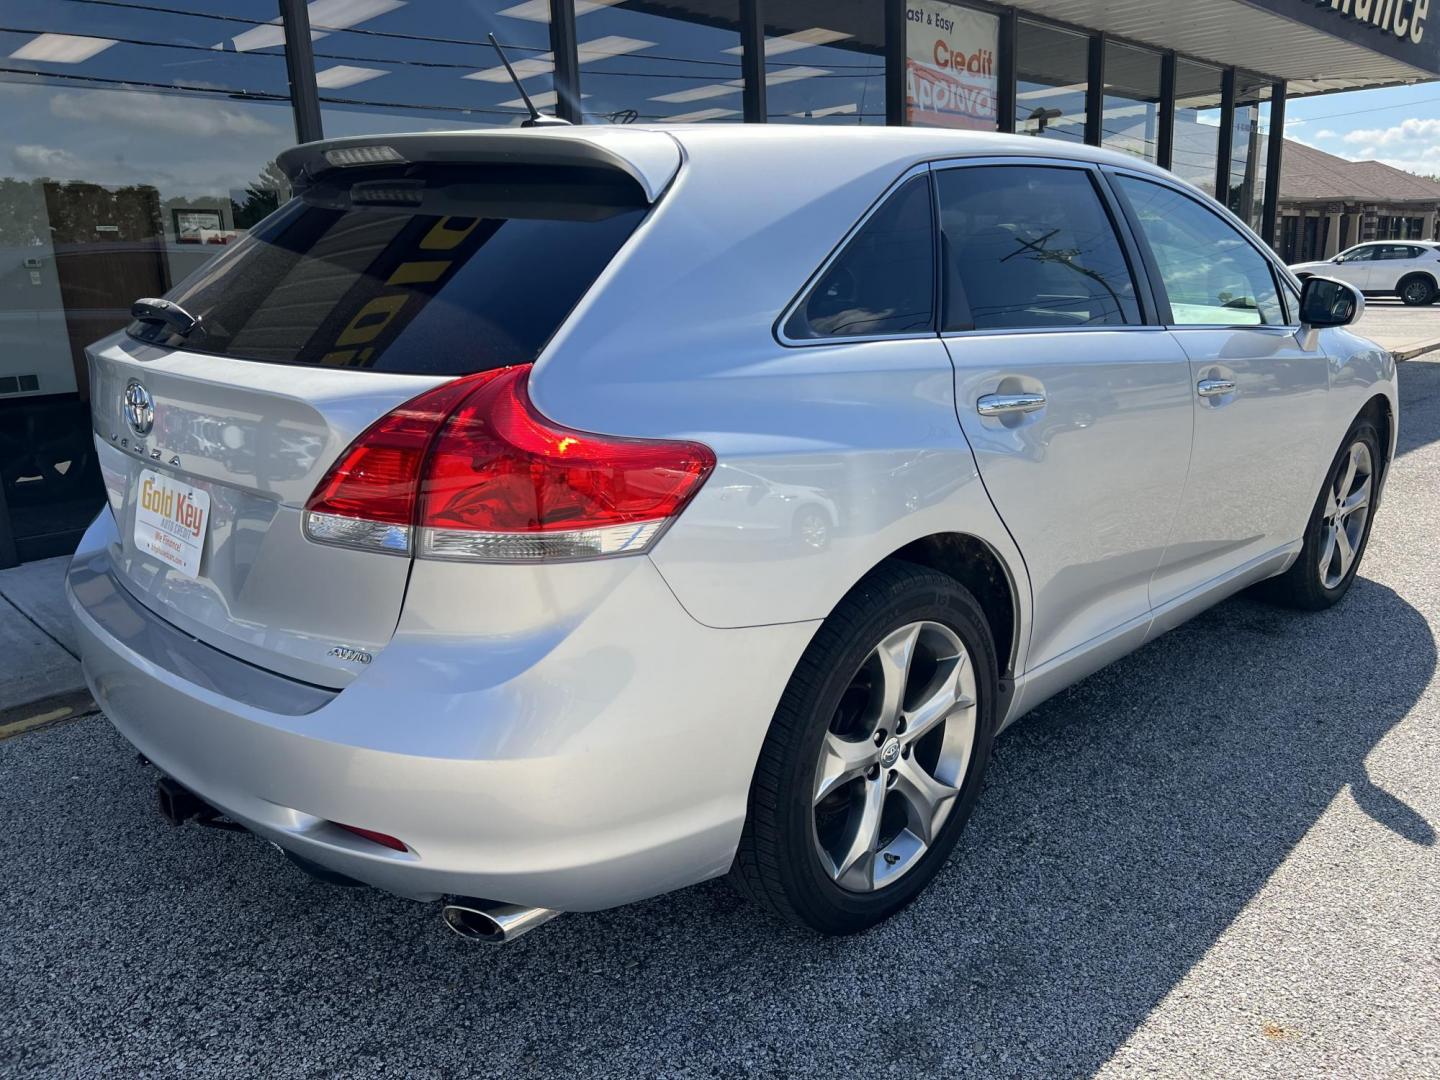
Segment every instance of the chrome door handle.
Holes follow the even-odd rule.
[[[1000,416],[1009,414],[1034,412],[1046,407],[1046,396],[1041,393],[997,394],[982,395],[977,402],[977,410],[981,416]]]
[[[1205,398],[1221,396],[1232,393],[1236,390],[1236,384],[1233,380],[1217,379],[1208,379],[1197,382],[1197,391],[1200,396]]]

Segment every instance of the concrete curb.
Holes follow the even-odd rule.
[[[0,741],[31,730],[98,713],[98,707],[89,692],[85,690],[64,692],[22,705],[14,705],[0,710]]]
[[[1397,362],[1404,362],[1436,350],[1440,350],[1440,339],[1428,343],[1403,350],[1395,350],[1393,354]]]
[[[0,571],[0,653],[8,662],[0,672],[0,738],[98,711],[86,686],[63,584],[68,559],[61,557]]]

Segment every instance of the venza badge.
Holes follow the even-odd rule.
[[[128,382],[122,398],[122,411],[129,425],[136,435],[143,436],[150,432],[154,423],[154,406],[152,396],[138,380],[133,379]]]

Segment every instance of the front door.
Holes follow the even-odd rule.
[[[1033,590],[1033,626],[1026,668],[1031,671],[1126,624],[1142,633],[1149,613],[1148,582],[1157,567],[1180,499],[1189,462],[1192,413],[1189,369],[1182,348],[1162,326],[1145,324],[1144,306],[1114,219],[1115,208],[1091,169],[1053,165],[1000,164],[948,166],[937,171],[946,279],[945,342],[955,368],[957,410],[988,492],[1023,555]]]
[[[1162,293],[1156,301],[1168,309],[1172,335],[1187,356],[1194,413],[1194,441],[1190,471],[1168,549],[1151,589],[1152,604],[1158,608],[1299,540],[1320,487],[1320,463],[1328,463],[1332,452],[1323,448],[1329,361],[1321,351],[1303,349],[1280,294],[1271,264],[1245,234],[1191,195],[1162,183],[1127,174],[1115,174],[1115,185],[1127,203]]]
[[[1333,262],[1324,275],[1352,284],[1364,291],[1368,291],[1375,288],[1377,245],[1363,245],[1342,254],[1341,261]]]

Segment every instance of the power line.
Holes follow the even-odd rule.
[[[1383,106],[1332,114],[1324,114],[1317,116],[1300,118],[1306,123],[1318,120],[1333,119],[1396,109],[1410,109],[1417,105],[1440,102],[1440,97],[1431,97],[1412,102]]]

